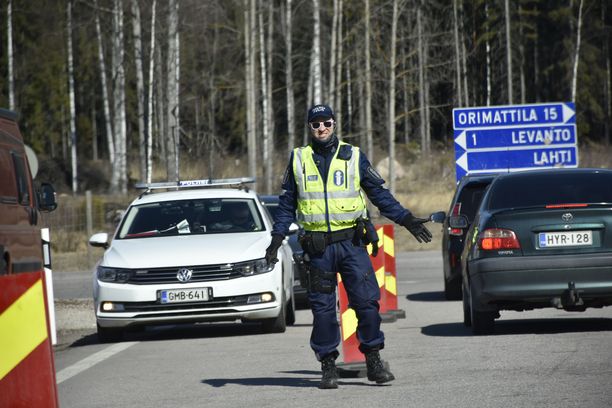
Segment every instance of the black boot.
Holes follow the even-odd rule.
[[[338,388],[338,376],[337,369],[335,364],[335,360],[336,356],[332,354],[327,356],[321,360],[322,374],[322,379],[319,386],[320,389],[334,389]]]
[[[379,353],[376,349],[365,353],[367,369],[367,377],[369,381],[374,381],[378,384],[389,382],[395,379],[394,375],[390,372],[385,369]]]

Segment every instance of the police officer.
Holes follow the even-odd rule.
[[[311,133],[310,144],[293,150],[284,177],[279,205],[275,218],[271,243],[266,252],[266,260],[270,263],[277,261],[276,256],[291,223],[297,220],[303,226],[305,234],[300,241],[314,271],[340,272],[350,304],[358,319],[357,336],[360,343],[359,350],[365,354],[368,380],[383,383],[394,380],[393,374],[384,368],[379,352],[384,346],[384,335],[380,328],[381,319],[379,313],[380,290],[365,246],[354,243],[355,227],[360,219],[367,218],[365,194],[384,216],[408,229],[419,242],[431,242],[431,234],[423,224],[427,220],[414,217],[411,212],[402,206],[383,185],[384,181],[358,147],[339,141],[334,133],[336,124],[333,110],[328,105],[316,105],[308,110],[307,120]],[[319,388],[337,388],[338,377],[335,361],[339,354],[337,348],[340,342],[340,332],[337,322],[335,292],[310,288],[309,299],[314,319],[310,342],[311,347],[322,366],[322,378]]]

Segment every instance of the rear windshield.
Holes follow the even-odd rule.
[[[491,187],[489,203],[488,207],[492,210],[506,208],[539,206],[559,204],[568,204],[585,203],[589,204],[600,203],[612,203],[612,173],[571,173],[560,171],[559,173],[537,174],[524,174],[518,177],[499,178]]]
[[[251,199],[193,199],[150,203],[131,207],[125,217],[117,238],[124,239],[152,237],[156,236],[225,233],[236,233],[258,231],[263,231],[265,227],[255,201]]]

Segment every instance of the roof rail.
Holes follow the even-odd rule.
[[[239,178],[217,179],[186,180],[182,180],[174,182],[135,183],[135,188],[140,189],[146,189],[145,194],[156,189],[171,189],[194,188],[212,188],[222,186],[228,186],[238,188],[245,188],[245,184],[255,183],[256,178],[252,177],[243,177]]]

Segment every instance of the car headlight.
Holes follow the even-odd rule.
[[[274,269],[274,264],[268,265],[265,259],[257,259],[257,260],[234,264],[234,269],[239,272],[244,276],[250,276],[263,273],[269,272]]]
[[[129,270],[99,266],[98,265],[97,272],[97,276],[98,280],[105,282],[122,283],[128,282],[131,276],[132,272]]]

